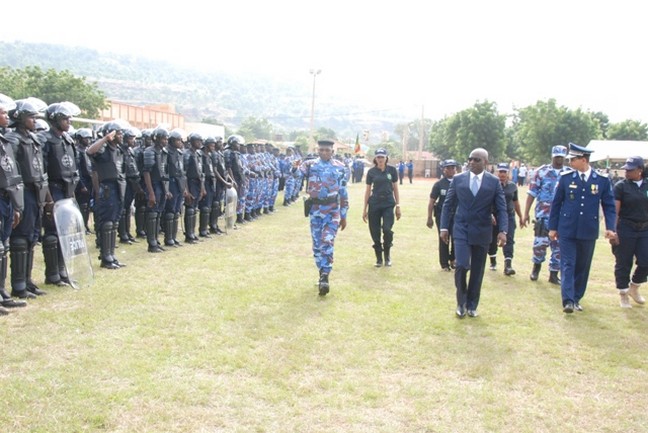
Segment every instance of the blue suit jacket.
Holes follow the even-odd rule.
[[[440,229],[449,229],[450,217],[454,214],[453,236],[455,240],[463,240],[472,245],[486,245],[491,242],[493,230],[492,221],[493,209],[497,217],[498,227],[499,232],[508,232],[508,217],[504,193],[498,178],[488,172],[484,172],[480,189],[475,197],[470,190],[470,172],[468,171],[454,176],[446,195],[442,210]]]
[[[616,226],[616,213],[613,193],[610,180],[604,176],[600,176],[593,169],[590,176],[584,186],[577,171],[568,171],[563,173],[558,183],[551,207],[548,230],[557,230],[560,237],[584,240],[593,240],[598,238],[600,229],[600,210],[602,206],[605,219],[606,229],[614,231]]]

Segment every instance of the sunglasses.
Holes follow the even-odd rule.
[[[468,161],[471,162],[473,161],[477,163],[481,162],[481,158],[475,157],[470,157],[469,156]]]

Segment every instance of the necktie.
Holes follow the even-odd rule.
[[[471,191],[473,194],[473,196],[476,196],[478,192],[479,188],[479,180],[478,176],[473,176],[473,179],[471,183]]]
[[[583,172],[581,175],[581,179],[584,185],[586,183],[585,176],[585,175]]]

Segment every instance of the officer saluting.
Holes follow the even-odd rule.
[[[561,257],[561,290],[564,313],[571,313],[575,310],[582,311],[580,301],[585,293],[596,240],[599,235],[600,224],[599,217],[599,207],[602,207],[605,219],[606,231],[606,238],[615,240],[616,215],[614,199],[610,180],[605,176],[598,175],[589,164],[591,150],[569,142],[569,155],[572,171],[564,172],[559,181],[551,207],[549,223],[549,237],[553,240],[560,239]]]

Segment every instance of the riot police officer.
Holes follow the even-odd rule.
[[[201,135],[197,133],[191,133],[188,137],[189,147],[184,151],[183,156],[184,165],[187,179],[187,197],[185,201],[185,242],[192,244],[198,242],[198,238],[195,233],[197,214],[200,200],[204,197],[206,193],[204,183],[204,178],[202,156],[201,148],[203,144],[203,139]]]
[[[141,142],[133,151],[140,176],[140,185],[142,189],[142,194],[135,196],[135,229],[137,238],[146,238],[145,223],[146,219],[147,201],[146,187],[143,176],[144,155],[144,151],[153,144],[152,137],[153,129],[145,129],[141,131]]]
[[[71,125],[71,117],[80,115],[80,109],[75,104],[68,102],[49,104],[45,114],[50,126],[49,130],[42,132],[37,136],[43,145],[43,155],[44,169],[48,176],[49,191],[54,202],[67,198],[74,198],[75,190],[79,180],[79,175],[76,164],[76,149],[74,141],[68,133]],[[46,211],[43,220],[44,235],[42,241],[42,247],[45,265],[45,284],[67,285],[69,282],[58,239],[56,227],[52,211]]]
[[[449,190],[450,184],[455,174],[458,163],[452,159],[447,159],[442,162],[442,178],[433,185],[429,198],[428,208],[427,227],[431,229],[436,221],[437,230],[439,237],[438,245],[439,253],[439,262],[442,270],[447,271],[451,271],[454,267],[455,258],[454,249],[454,239],[452,236],[452,217],[451,215],[449,227],[449,242],[447,243],[442,241],[440,235],[440,223],[441,213],[447,192]],[[402,184],[402,177],[399,171],[399,183]],[[405,164],[401,161],[403,168],[403,176]]]
[[[144,193],[141,182],[141,177],[135,155],[134,150],[136,138],[141,132],[136,128],[132,127],[124,130],[124,140],[122,146],[122,151],[124,154],[126,185],[123,209],[120,219],[119,226],[119,235],[120,243],[131,244],[138,241],[131,235],[130,229],[131,225],[131,208],[136,197],[143,197]]]
[[[214,173],[216,178],[216,185],[210,218],[210,233],[221,234],[225,233],[218,227],[218,219],[222,213],[222,209],[225,195],[227,189],[232,187],[233,183],[229,172],[226,166],[224,153],[223,152],[223,142],[222,137],[216,137],[214,151],[210,153],[214,169]]]
[[[126,180],[124,160],[124,154],[122,148],[124,131],[131,127],[126,122],[119,120],[106,122],[101,129],[102,137],[86,149],[86,153],[91,157],[94,171],[97,175],[98,189],[96,193],[96,201],[94,209],[95,223],[97,230],[97,236],[99,240],[101,267],[107,269],[118,269],[125,266],[115,255],[118,226],[122,212],[126,186]]]
[[[26,302],[12,299],[5,287],[8,261],[9,239],[13,226],[19,223],[24,209],[24,197],[23,192],[24,188],[12,147],[0,132],[0,176],[0,298],[0,316],[9,313],[6,308],[25,307]],[[6,95],[0,94],[0,131],[9,125],[9,111],[16,108],[16,103]]]
[[[146,188],[147,200],[146,223],[146,234],[149,252],[156,253],[164,251],[160,246],[158,240],[160,220],[160,216],[164,212],[167,199],[171,197],[169,190],[169,169],[168,165],[169,153],[167,146],[169,139],[169,132],[164,128],[159,126],[152,133],[153,145],[149,147],[144,151],[142,172]],[[177,217],[171,220],[171,225],[177,227]]]
[[[169,192],[164,209],[163,225],[164,233],[164,245],[170,247],[178,247],[182,245],[177,239],[178,226],[183,204],[187,196],[187,187],[186,172],[184,166],[183,152],[184,146],[184,131],[177,129],[173,129],[169,134],[167,150],[167,155],[168,161],[167,165],[169,182]]]
[[[75,196],[81,212],[85,226],[86,234],[92,233],[89,227],[89,220],[91,208],[93,200],[92,164],[90,158],[85,152],[93,137],[93,133],[91,129],[87,128],[81,128],[75,132],[76,146],[76,155],[77,159],[76,163],[79,175],[79,181],[75,192]]]
[[[213,162],[211,155],[215,150],[215,144],[216,142],[214,137],[209,136],[205,138],[203,142],[202,155],[202,163],[204,175],[205,196],[201,200],[199,204],[200,214],[198,236],[208,238],[212,236],[208,235],[210,231],[209,226],[211,219],[211,215],[216,185],[216,180]]]
[[[7,133],[5,137],[12,144],[15,157],[25,186],[24,195],[24,210],[21,220],[11,233],[10,240],[11,272],[12,295],[22,299],[31,298],[45,293],[34,284],[31,278],[31,274],[33,266],[33,250],[40,234],[43,208],[47,208],[48,212],[52,211],[53,204],[49,191],[47,177],[44,167],[41,144],[33,131],[35,126],[36,117],[40,111],[45,109],[46,105],[41,101],[31,99],[16,101],[16,108],[9,112],[14,131]]]
[[[225,165],[233,182],[234,187],[237,189],[238,198],[237,209],[237,217],[236,221],[239,225],[244,223],[243,216],[245,208],[245,204],[246,188],[245,190],[246,178],[244,169],[241,163],[240,148],[246,143],[243,137],[239,135],[231,135],[227,140],[227,145],[224,153]]]

